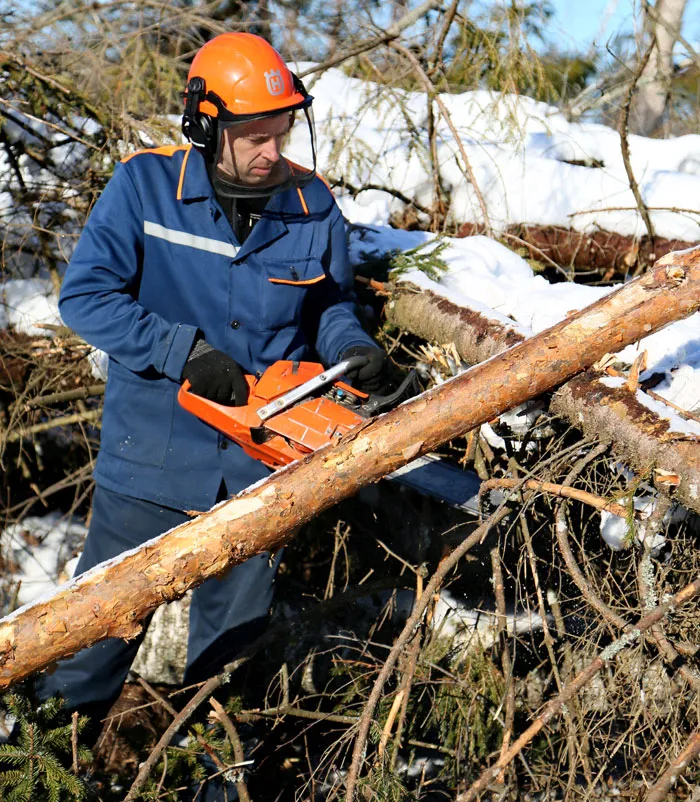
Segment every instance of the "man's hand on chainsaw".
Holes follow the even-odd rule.
[[[205,339],[197,339],[188,357],[182,372],[182,380],[189,380],[193,393],[221,404],[236,406],[241,406],[247,404],[249,389],[243,371],[239,364],[226,354],[214,348]]]
[[[366,364],[358,368],[348,371],[347,377],[351,380],[354,386],[361,391],[381,395],[388,393],[390,389],[390,383],[389,358],[385,351],[381,348],[369,346],[354,346],[345,351],[340,358],[341,362],[354,356],[363,356],[367,358]]]

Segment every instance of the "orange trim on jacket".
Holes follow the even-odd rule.
[[[185,145],[167,145],[154,148],[149,148],[136,151],[124,157],[121,161],[123,164],[127,162],[137,155],[148,153],[152,153],[168,157],[172,156],[179,151],[187,149],[188,150],[192,148],[191,144],[187,144]]]
[[[298,281],[289,280],[281,279],[267,278],[270,283],[291,285],[298,286],[314,284],[320,282],[326,278],[325,273],[323,275],[310,279]]]

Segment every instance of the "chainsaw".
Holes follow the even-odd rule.
[[[227,406],[192,393],[188,380],[184,382],[178,393],[178,401],[182,407],[235,442],[249,455],[275,470],[302,458],[327,444],[337,442],[343,435],[370,418],[395,407],[422,391],[416,372],[412,370],[396,389],[388,395],[367,394],[342,380],[348,373],[365,365],[368,357],[358,355],[342,361],[330,368],[325,368],[319,363],[281,360],[274,363],[259,377],[246,375],[249,391],[248,404],[241,406]],[[479,513],[478,495],[479,479],[472,472],[460,470],[433,454],[426,454],[386,477],[472,513]]]
[[[338,439],[366,419],[392,408],[421,392],[417,374],[412,370],[395,391],[387,395],[369,395],[343,381],[342,377],[366,364],[367,356],[354,356],[327,369],[318,363],[280,360],[274,363],[260,377],[246,376],[249,389],[248,404],[241,406],[226,406],[191,393],[189,382],[185,382],[179,390],[178,399],[181,406],[240,445],[246,453],[273,469],[280,468]]]

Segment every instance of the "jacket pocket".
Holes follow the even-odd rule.
[[[110,359],[104,406],[101,439],[101,450],[112,456],[138,464],[159,467],[163,465],[171,435],[174,405],[178,387],[175,383],[165,378],[151,379],[142,378]]]
[[[322,282],[327,278],[320,259],[310,258],[284,260],[266,260],[264,267],[266,281],[263,288],[262,308],[263,324],[264,328],[273,330],[300,324],[302,304],[309,288]]]

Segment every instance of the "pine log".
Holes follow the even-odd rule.
[[[260,552],[275,552],[288,541],[299,527],[327,508],[419,456],[518,405],[549,390],[589,367],[605,354],[622,348],[665,325],[700,309],[700,250],[663,258],[654,269],[564,321],[401,406],[352,430],[333,447],[326,447],[280,471],[228,501],[136,549],[101,565],[59,588],[52,597],[24,606],[0,622],[0,688],[5,688],[60,659],[107,637],[133,638],[141,631],[140,621],[164,603],[180,597],[191,588]]]
[[[671,430],[669,421],[661,417],[639,401],[636,394],[624,387],[616,388],[605,386],[592,371],[588,371],[569,381],[554,393],[550,406],[551,411],[561,415],[588,435],[610,442],[614,455],[641,477],[648,477],[657,489],[695,512],[700,514],[700,442],[696,439]]]
[[[647,264],[671,252],[693,248],[699,243],[692,241],[656,237],[653,243],[646,237],[640,238],[611,231],[600,230],[585,232],[558,226],[520,224],[507,227],[502,237],[510,245],[525,246],[528,258],[542,262],[548,260],[569,270],[577,268],[599,271],[610,277],[614,275],[627,275],[636,264]],[[483,224],[465,223],[460,227],[457,236],[464,237],[487,233]],[[683,213],[683,209],[676,209],[676,213]]]
[[[599,381],[600,375],[590,370],[563,384],[553,395],[550,404],[551,411],[562,416],[588,436],[610,443],[614,455],[641,476],[649,476],[659,491],[674,498],[691,510],[700,513],[700,445],[697,440],[670,430],[670,423],[640,402],[635,394],[624,388],[608,387]],[[525,337],[515,326],[491,319],[479,312],[459,306],[439,295],[416,287],[407,282],[395,286],[385,307],[387,319],[392,324],[421,338],[442,345],[453,342],[462,360],[469,364],[481,362],[503,352],[515,343],[526,341]],[[668,474],[679,476],[680,484],[667,481]]]

